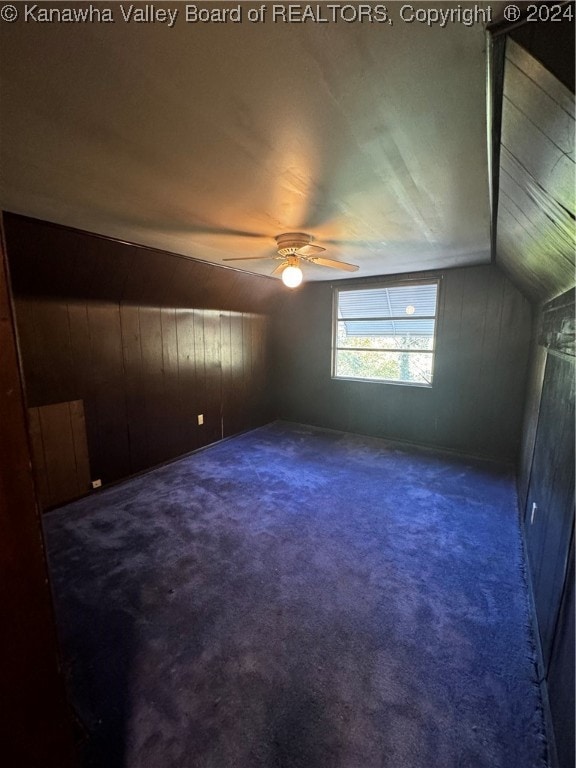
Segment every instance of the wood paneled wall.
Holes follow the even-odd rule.
[[[280,280],[269,277],[257,276],[228,267],[216,265],[91,234],[54,224],[12,214],[4,214],[13,295],[74,300],[82,302],[107,302],[155,307],[209,309],[220,309],[261,314],[269,312],[284,290]]]
[[[345,381],[331,378],[332,315],[333,285],[344,286],[344,282],[307,284],[299,291],[289,295],[277,317],[274,334],[277,404],[278,415],[287,419],[343,430],[442,447],[466,453],[506,460],[515,460],[519,446],[531,323],[531,308],[528,302],[498,268],[489,265],[445,271],[441,276],[434,386],[427,388],[372,382]],[[376,284],[378,279],[363,281],[364,285]]]
[[[518,477],[520,511],[524,521],[530,573],[542,653],[541,685],[547,686],[559,767],[574,767],[574,404],[574,294],[575,271],[574,116],[574,23],[567,17],[557,25],[522,23],[492,31],[508,35],[503,85],[502,144],[497,147],[494,180],[499,180],[499,188],[492,191],[497,203],[497,238],[496,261],[539,306],[541,311],[535,318]],[[573,1],[563,9],[574,14]],[[541,303],[559,297],[544,308]]]
[[[535,326],[529,388],[525,414],[522,453],[518,482],[521,511],[524,521],[529,566],[542,652],[542,678],[547,684],[560,767],[574,766],[574,739],[573,716],[567,717],[566,712],[574,713],[574,618],[574,497],[575,423],[574,289],[543,307]]]
[[[575,285],[576,198],[574,186],[575,162],[574,158],[575,140],[574,95],[528,52],[511,40],[507,40],[502,113],[501,141],[499,151],[496,261],[535,302],[547,301]],[[537,34],[550,25],[528,23],[527,28],[538,27]],[[566,61],[573,71],[573,43],[571,56],[566,55]],[[562,48],[557,40],[552,44],[559,52]],[[573,41],[574,31],[571,23],[569,33]],[[548,33],[550,41],[557,33],[553,31]]]
[[[268,315],[271,301],[282,288],[276,281],[116,242],[12,215],[8,220],[8,253],[14,272],[15,305],[25,375],[27,403],[30,408],[83,399],[92,478],[107,484],[225,437],[267,422],[271,417]],[[198,414],[204,415],[204,425],[198,425]]]
[[[547,679],[548,696],[554,725],[556,748],[560,768],[573,768],[575,761],[574,726],[575,699],[574,678],[575,624],[575,565],[573,540],[570,554],[563,597],[556,628]]]
[[[107,484],[233,434],[265,423],[271,418],[267,383],[268,365],[266,318],[260,315],[222,311],[133,306],[99,302],[72,302],[25,298],[15,299],[29,408],[83,398],[92,477]],[[204,415],[204,425],[198,425],[198,414]]]
[[[548,354],[539,409],[537,430],[524,515],[529,558],[544,661],[548,666],[566,573],[566,568],[574,519],[574,438],[575,398],[574,363],[553,354]]]

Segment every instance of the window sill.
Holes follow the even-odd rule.
[[[332,375],[331,378],[334,381],[339,381],[354,382],[376,384],[381,384],[406,387],[413,387],[421,389],[433,389],[434,387],[433,383],[429,384],[425,383],[411,382],[380,379],[376,379],[336,376]]]

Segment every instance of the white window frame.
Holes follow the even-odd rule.
[[[403,280],[383,280],[376,282],[350,284],[340,287],[336,284],[333,288],[332,336],[331,379],[339,381],[347,381],[362,382],[374,384],[389,384],[399,386],[414,387],[430,389],[434,387],[440,298],[441,276]],[[432,379],[431,383],[405,381],[396,379],[364,378],[336,375],[337,350],[346,348],[337,348],[339,294],[349,291],[353,291],[412,286],[416,287],[422,285],[437,285],[435,316],[416,316],[413,320],[434,319],[434,330],[432,350],[423,352],[432,356],[431,375]],[[386,320],[408,320],[412,318],[403,316],[398,318],[382,318]],[[388,350],[373,350],[396,352],[405,350],[392,349]],[[361,318],[348,318],[352,319],[363,319]]]

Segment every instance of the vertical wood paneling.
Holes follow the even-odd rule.
[[[232,313],[230,320],[231,358],[231,385],[230,408],[230,416],[228,428],[228,434],[234,434],[241,431],[243,422],[245,424],[245,413],[243,406],[245,400],[244,385],[243,351],[243,322],[242,315],[238,313]]]
[[[490,274],[489,270],[482,270],[478,272],[465,271],[462,289],[459,322],[459,338],[461,342],[458,347],[460,357],[453,370],[458,379],[458,386],[454,394],[455,413],[458,415],[454,422],[453,443],[457,449],[465,451],[467,445],[473,445],[473,452],[479,452],[478,446],[480,434],[475,428],[479,395],[476,378],[481,372],[479,357],[481,361],[483,330],[485,319],[487,284]]]
[[[78,400],[69,402],[69,411],[76,469],[76,476],[77,494],[80,495],[90,488],[91,479],[90,476],[90,467],[88,449],[86,435],[86,426],[83,402]]]
[[[269,418],[267,361],[266,356],[268,320],[262,316],[213,310],[192,310],[109,304],[98,302],[59,304],[54,312],[44,301],[18,301],[18,309],[22,309],[23,351],[28,366],[37,370],[33,389],[29,394],[31,406],[36,407],[51,403],[64,392],[84,401],[86,426],[93,479],[101,479],[104,484],[150,467],[238,432],[263,423]],[[47,364],[38,353],[37,339],[33,331],[41,321],[45,323],[42,342],[48,350],[54,341],[50,333],[59,334],[64,326],[67,330],[66,360],[61,350],[48,377]],[[48,490],[42,495],[48,506],[67,496]],[[59,488],[61,484],[57,461],[49,479]],[[59,458],[65,463],[72,446],[61,444]],[[37,434],[35,416],[31,415],[32,434]],[[198,426],[197,415],[204,414],[204,425]],[[61,376],[71,377],[64,383],[59,380]]]
[[[92,381],[91,342],[87,303],[72,302],[67,305],[70,340],[71,367],[72,371],[71,379],[73,383],[73,399],[80,399],[77,393],[88,391]],[[41,403],[45,395],[46,387],[42,387],[34,396],[34,402]],[[28,397],[32,398],[32,393],[28,390]],[[20,310],[17,315],[20,319]]]
[[[165,453],[164,424],[164,406],[165,402],[164,391],[162,332],[161,319],[161,312],[159,308],[139,307],[140,342],[142,358],[142,373],[141,386],[144,398],[144,405],[147,434],[154,437],[148,441],[148,461],[153,465],[161,462]]]
[[[265,421],[269,416],[260,391],[270,391],[270,371],[259,358],[258,322],[267,343],[269,319],[264,314],[284,291],[281,282],[103,238],[43,222],[8,214],[8,237],[29,408],[83,399],[93,479],[100,479],[106,484],[222,438],[222,434],[231,435]],[[204,414],[204,426],[197,426],[197,414]]]
[[[46,387],[51,393],[51,402],[61,402],[74,399],[72,362],[71,358],[69,325],[67,305],[59,301],[49,302],[35,302],[31,305],[33,312],[31,332],[33,349],[33,364],[27,368],[26,375],[30,374],[33,392],[39,392]]]
[[[148,450],[148,432],[146,418],[145,392],[142,386],[143,377],[142,354],[140,340],[139,308],[131,305],[121,305],[120,310],[122,346],[124,373],[124,385],[130,459],[130,469],[132,473],[140,471],[150,465]]]
[[[565,293],[542,308],[533,329],[533,344],[518,483],[521,509],[524,513],[525,535],[528,553],[528,562],[536,610],[537,628],[541,642],[543,667],[540,672],[547,685],[559,766],[566,768],[574,765],[574,515],[575,403],[574,355],[565,353],[574,347],[568,342],[564,320],[574,318],[574,290]],[[537,508],[532,516],[533,503]]]
[[[518,479],[519,509],[525,510],[526,506],[531,467],[533,459],[542,387],[546,363],[546,350],[533,341],[530,358],[525,401],[525,408],[520,459],[518,469]]]
[[[222,438],[222,411],[221,407],[222,393],[221,346],[220,312],[208,310],[203,312],[204,320],[203,328],[204,332],[204,365],[206,386],[204,422],[205,439],[207,444],[217,441]]]
[[[252,366],[251,373],[251,390],[254,401],[252,426],[261,426],[268,418],[270,407],[269,399],[270,393],[266,386],[267,373],[269,364],[268,360],[264,317],[252,316],[251,355]]]
[[[98,301],[156,307],[211,309],[268,314],[286,293],[281,281],[203,262],[148,248],[136,246],[50,223],[11,214],[5,214],[6,232],[14,295],[18,297],[31,296],[87,302]]]
[[[243,352],[242,383],[242,393],[244,405],[244,417],[249,425],[252,425],[253,419],[254,394],[251,390],[252,372],[252,330],[251,315],[244,313],[242,316],[242,348]]]
[[[220,312],[220,337],[222,380],[222,403],[221,407],[222,429],[222,436],[226,437],[233,433],[230,431],[233,409],[233,387],[232,364],[231,325],[231,312]]]
[[[549,353],[543,387],[526,513],[526,533],[540,633],[545,664],[549,659],[563,587],[574,518],[574,429],[575,405],[574,362]],[[531,509],[534,502],[538,507],[531,523]]]
[[[481,335],[481,345],[476,384],[474,391],[475,401],[473,407],[473,416],[472,429],[482,440],[479,450],[483,453],[489,453],[489,442],[498,429],[500,421],[501,401],[499,393],[505,384],[500,378],[500,372],[507,367],[506,356],[502,347],[502,342],[507,336],[508,330],[503,324],[502,317],[505,306],[507,281],[502,279],[496,271],[491,271],[483,300],[483,319]],[[517,333],[512,341],[516,344]],[[521,312],[519,317],[524,318],[525,314]],[[481,423],[487,419],[487,424]]]
[[[575,763],[575,734],[574,723],[575,701],[574,674],[575,624],[575,587],[574,540],[572,544],[566,579],[566,584],[556,630],[548,677],[548,694],[553,718],[556,749],[561,768],[572,768]]]
[[[162,366],[164,378],[163,449],[163,460],[173,458],[181,453],[180,449],[179,432],[179,397],[178,374],[178,352],[176,318],[176,310],[164,308],[161,311],[162,355]]]
[[[194,312],[187,310],[177,310],[176,319],[178,366],[178,399],[179,421],[178,439],[179,453],[196,449],[199,445],[196,419],[198,411],[195,358],[196,354],[194,326]]]
[[[195,370],[195,386],[193,400],[195,408],[193,413],[194,423],[196,423],[196,416],[201,413],[205,416],[203,409],[206,403],[206,380],[205,357],[204,328],[204,313],[199,310],[193,310],[195,356],[194,360]],[[208,444],[208,432],[210,425],[205,420],[205,424],[196,426],[197,441],[199,446],[204,446]]]
[[[470,352],[462,338],[462,324],[464,287],[466,276],[465,270],[457,270],[443,277],[440,286],[440,295],[441,303],[439,307],[438,327],[436,335],[436,351],[434,367],[434,388],[443,395],[434,397],[436,405],[436,439],[440,445],[449,447],[458,445],[460,392],[462,385],[460,379],[460,372]]]
[[[405,385],[346,381],[331,378],[331,329],[332,285],[320,283],[306,285],[286,301],[274,325],[276,414],[290,420],[452,449],[462,452],[510,461],[515,459],[519,448],[524,381],[531,329],[531,307],[499,269],[492,265],[448,270],[443,273],[441,283],[434,379],[432,389]],[[423,274],[408,276],[415,279],[439,275]],[[379,283],[377,277],[363,284]]]
[[[89,406],[87,422],[89,430],[89,440],[91,464],[94,479],[102,479],[127,476],[130,472],[130,465],[122,351],[122,338],[119,306],[97,303],[91,303],[87,305],[90,337],[90,360],[91,378],[87,388],[87,393],[81,397]],[[95,421],[95,425],[91,424],[91,419]]]
[[[503,363],[499,367],[499,391],[507,392],[513,402],[517,403],[519,408],[523,410],[525,397],[528,362],[529,357],[526,347],[526,339],[530,340],[532,324],[532,307],[525,311],[526,301],[510,280],[506,280],[502,316],[502,332],[500,336],[501,352],[500,359]],[[505,403],[500,403],[499,415],[500,415],[499,427],[505,435],[518,430],[517,417],[517,411],[506,407]],[[524,344],[519,344],[518,339],[524,339]]]

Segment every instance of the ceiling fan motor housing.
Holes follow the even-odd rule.
[[[286,257],[295,254],[298,250],[307,245],[310,244],[311,236],[304,233],[284,233],[275,237],[278,247],[278,252],[281,256]]]

